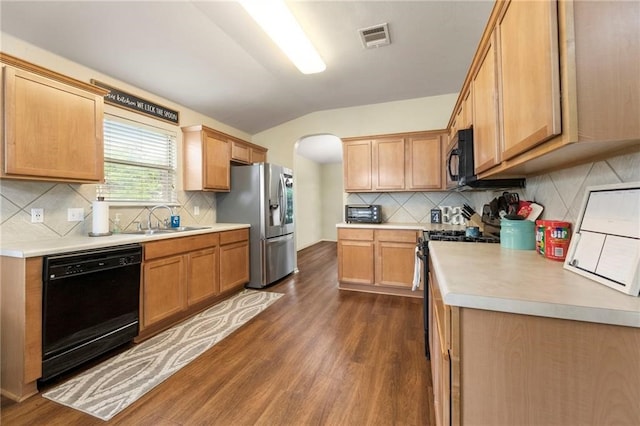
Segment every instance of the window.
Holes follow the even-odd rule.
[[[105,115],[104,124],[104,157],[105,184],[99,187],[100,195],[109,201],[126,202],[177,203],[176,182],[176,133],[113,116]]]

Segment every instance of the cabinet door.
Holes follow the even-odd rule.
[[[375,281],[376,285],[406,288],[410,289],[412,285],[415,261],[415,250],[417,239],[417,235],[415,231],[388,230],[378,230],[375,234],[375,259],[376,265],[375,270],[376,276]]]
[[[349,141],[343,143],[344,188],[346,192],[369,191],[372,189],[372,143],[369,139],[365,141]]]
[[[374,262],[374,245],[373,241],[368,241],[346,240],[339,239],[337,248],[338,252],[338,280],[341,282],[372,285],[374,282],[374,275],[375,271]]]
[[[203,184],[204,189],[230,191],[230,143],[220,138],[214,137],[205,133],[206,140],[204,144],[204,180]]]
[[[472,127],[473,125],[473,86],[470,86],[468,90],[463,98],[462,107],[462,120],[461,127],[466,129]]]
[[[253,148],[251,150],[251,163],[257,163],[266,162],[267,152]]]
[[[500,163],[500,148],[498,116],[498,100],[496,58],[496,48],[495,44],[496,36],[495,31],[483,55],[476,75],[472,83],[474,92],[473,103],[473,114],[474,154],[475,174],[480,173]]]
[[[391,138],[387,139],[382,139],[374,140],[372,146],[372,168],[374,184],[373,185],[375,190],[404,190],[405,186],[405,143],[403,138]]]
[[[199,302],[216,295],[219,293],[218,250],[217,247],[190,253],[188,256],[187,281],[187,305],[191,306]]]
[[[85,182],[94,182],[103,180],[103,99],[99,96],[29,72],[4,67],[4,119],[5,127],[4,150],[4,173],[9,176],[22,176],[45,179]]]
[[[250,158],[251,150],[249,146],[240,142],[236,141],[231,141],[231,159],[235,161],[247,164],[250,162]]]
[[[224,292],[243,285],[249,281],[249,241],[242,241],[234,243],[220,246],[220,291]]]
[[[185,266],[186,262],[184,256],[175,256],[167,258],[145,262],[143,269],[144,274],[142,292],[142,329],[180,312],[186,308],[186,271]]]
[[[406,176],[407,190],[441,189],[442,185],[442,145],[440,135],[431,135],[420,137],[412,137],[407,139],[406,151]]]
[[[559,60],[557,18],[557,1],[511,1],[499,22],[500,60],[503,137],[502,160],[507,160],[535,146],[561,132],[560,111]]]

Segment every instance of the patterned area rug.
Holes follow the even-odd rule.
[[[201,354],[250,320],[280,298],[284,294],[250,290],[245,291],[215,305],[199,314],[150,339],[43,393],[43,397],[107,421]]]

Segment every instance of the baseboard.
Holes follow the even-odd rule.
[[[337,243],[337,240],[327,239],[321,239],[315,242],[311,243],[310,243],[301,247],[297,248],[297,251],[300,251],[310,247],[321,242],[332,242]]]

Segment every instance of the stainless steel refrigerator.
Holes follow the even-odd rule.
[[[260,163],[246,166],[232,166],[231,171],[231,191],[227,193],[218,193],[216,210],[217,222],[224,223],[250,223],[250,281],[247,287],[254,288],[262,288],[278,280],[294,271],[296,267],[296,256],[294,234],[293,199],[293,175],[291,170],[278,165],[266,163]]]

